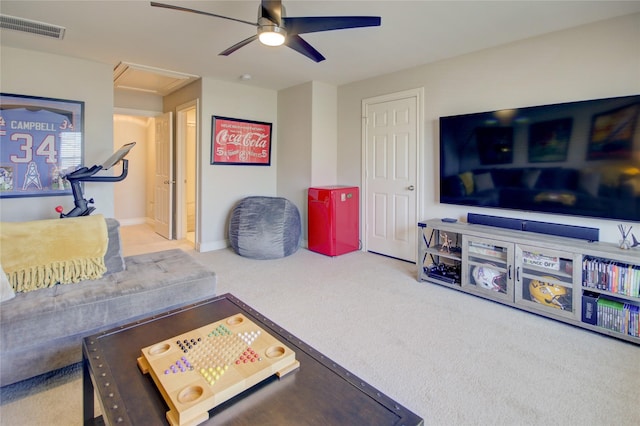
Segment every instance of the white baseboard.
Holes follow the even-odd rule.
[[[201,242],[197,248],[195,249],[199,252],[205,252],[223,249],[229,247],[228,241],[224,240],[220,240],[222,241],[205,242]]]
[[[148,223],[148,219],[145,217],[141,217],[139,218],[118,219],[117,219],[120,223],[121,226],[128,226],[144,224]]]

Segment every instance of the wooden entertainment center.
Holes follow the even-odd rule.
[[[614,244],[599,242],[589,242],[576,239],[505,229],[489,226],[432,219],[418,223],[419,236],[418,249],[418,280],[438,284],[560,321],[640,345],[639,329],[640,292],[640,248],[621,249]]]

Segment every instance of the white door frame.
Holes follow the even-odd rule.
[[[199,235],[199,205],[200,201],[199,192],[199,185],[200,143],[199,108],[199,100],[196,99],[176,107],[176,168],[176,180],[179,184],[176,187],[176,239],[180,240],[186,238],[186,196],[184,184],[186,177],[186,154],[187,110],[196,108],[196,165],[196,173],[195,191],[196,195],[195,220],[195,249],[199,251],[199,244],[200,240]]]
[[[361,112],[362,116],[361,138],[361,170],[362,194],[361,194],[363,210],[362,214],[365,229],[362,233],[362,246],[364,251],[368,251],[368,234],[366,228],[369,224],[366,221],[369,212],[366,211],[368,204],[368,190],[367,175],[368,177],[367,162],[368,149],[367,142],[367,113],[369,105],[415,97],[416,99],[416,120],[417,126],[416,133],[416,180],[414,193],[416,198],[415,209],[416,217],[419,221],[422,216],[422,165],[424,164],[421,153],[422,149],[424,129],[424,115],[423,110],[424,88],[416,88],[407,90],[369,98],[363,99]],[[416,246],[416,262],[418,258],[417,253],[417,243]],[[416,235],[417,233],[417,221],[416,223]]]

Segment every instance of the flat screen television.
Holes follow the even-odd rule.
[[[550,213],[640,222],[640,95],[628,96],[443,117],[439,119],[440,135],[440,203]]]

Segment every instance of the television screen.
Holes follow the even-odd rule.
[[[440,118],[440,203],[541,212],[633,221],[640,221],[640,95],[629,96],[443,117]]]

